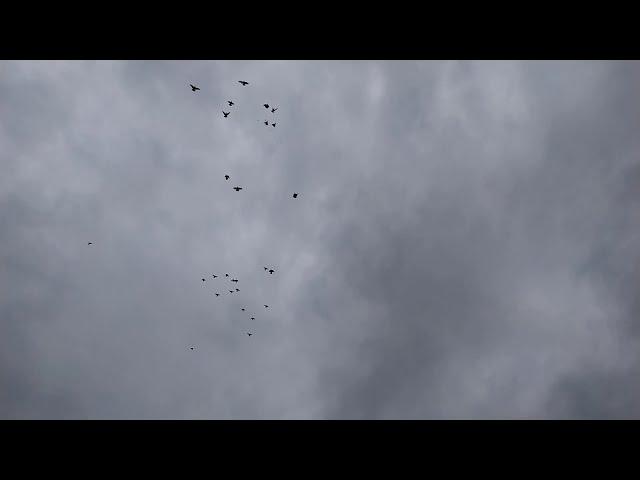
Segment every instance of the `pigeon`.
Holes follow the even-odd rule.
[[[255,318],[253,317],[249,317],[252,319],[250,320],[255,320]]]
[[[248,337],[249,336],[254,335],[251,333],[247,332]]]
[[[212,274],[213,278],[217,278],[218,277],[214,274]]]
[[[234,102],[232,101],[228,101],[229,106],[233,106],[234,104]]]
[[[264,123],[267,127],[268,125],[268,121],[265,121]]]
[[[228,116],[230,112],[223,112],[225,111],[221,112],[224,114],[224,118],[228,118],[226,117]]]
[[[245,85],[249,84],[249,82],[243,81],[237,81],[244,86],[247,86]]]
[[[268,308],[268,305],[265,304],[264,307],[267,308]]]
[[[236,186],[235,188],[234,186],[234,190],[238,191],[242,190],[242,187],[240,187]]]
[[[245,311],[245,308],[241,308],[241,311]]]
[[[266,267],[264,267],[264,270],[266,271],[269,269]]]
[[[225,175],[225,179],[228,180],[229,180],[230,176],[229,175]]]
[[[92,242],[88,242],[88,245],[92,245]]]
[[[229,274],[227,273],[225,273],[225,277],[229,277]]]
[[[215,293],[216,296],[220,296],[220,294],[219,293]]]
[[[294,193],[293,196],[293,198],[297,198],[298,194],[299,193]]]
[[[264,104],[263,106],[268,109],[269,107],[269,105],[268,104]]]
[[[189,349],[193,351],[194,349],[194,347],[189,347],[191,348]]]
[[[232,290],[229,291],[230,293],[234,293],[234,291]]]
[[[271,111],[273,113],[279,108],[272,108]]]
[[[235,289],[237,293],[238,292],[241,291],[237,288]]]
[[[200,90],[200,88],[191,84],[190,85],[190,86],[193,92],[198,91],[196,90]]]
[[[202,281],[205,282],[206,281],[203,277]]]
[[[272,123],[272,125],[275,129],[276,124],[277,123]]]
[[[231,281],[236,283],[239,281],[237,279],[232,279]]]
[[[271,274],[275,273],[274,272],[274,271],[275,270],[271,269],[267,271]]]

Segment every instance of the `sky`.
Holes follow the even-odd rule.
[[[607,61],[0,61],[0,370],[0,419],[626,419],[640,416],[640,63]]]

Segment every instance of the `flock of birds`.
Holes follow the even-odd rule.
[[[275,113],[278,109],[277,107],[273,107],[266,103],[262,104],[267,110],[271,109],[271,113]],[[272,276],[275,272],[274,268],[265,266],[263,270]],[[240,289],[234,286],[234,288],[228,290],[230,294],[239,293]],[[189,85],[194,93],[200,90],[200,88],[190,83]],[[232,188],[237,192],[242,191],[244,187],[236,186]],[[249,82],[243,80],[237,81],[243,86],[249,85]],[[230,282],[237,284],[240,281],[236,278],[230,278]],[[227,101],[229,107],[233,107],[236,103],[231,100]],[[228,112],[222,111],[225,119],[230,115],[231,111]],[[230,180],[231,176],[225,173],[224,177],[226,181]],[[246,334],[250,337],[255,334],[247,330]],[[218,279],[219,275],[212,274],[212,279]],[[294,199],[298,197],[298,193],[294,192],[292,196]],[[216,297],[220,297],[222,293],[214,292]],[[228,278],[231,276],[227,273],[225,273],[223,278]],[[255,317],[253,315],[249,317],[251,321],[255,321]],[[246,307],[242,306],[241,309],[242,312],[246,312]],[[277,123],[275,121],[270,125],[275,128]],[[269,121],[265,120],[264,123],[267,127],[269,125]],[[270,305],[264,304],[265,309],[269,308]],[[206,282],[206,278],[202,278],[202,282]],[[190,350],[195,350],[195,347],[191,346]],[[88,242],[88,245],[93,245],[93,242]]]

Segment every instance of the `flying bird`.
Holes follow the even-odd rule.
[[[194,349],[194,347],[189,347],[191,348],[189,349],[193,351]]]
[[[213,278],[217,278],[218,277],[214,274],[212,274]]]
[[[228,180],[229,180],[230,176],[229,178],[229,175],[225,175],[225,179]]]
[[[219,293],[215,293],[216,296],[220,296],[220,294]]]
[[[92,245],[92,242],[88,242],[88,245]]]
[[[198,91],[196,90],[200,90],[200,88],[191,84],[190,85],[190,86],[193,92]]]
[[[293,198],[297,198],[298,194],[299,193],[294,193],[293,196]]]
[[[266,271],[269,269],[266,267],[264,267],[264,270]]]
[[[239,187],[237,186],[233,188],[234,190],[238,191],[242,190],[242,187]]]
[[[264,307],[267,308],[268,308],[268,305],[265,304]]]
[[[231,281],[236,283],[239,281],[237,279],[232,279]]]
[[[230,293],[234,293],[234,291],[232,290],[229,291]]]
[[[205,280],[206,279],[202,278],[202,281],[205,282]]]
[[[251,333],[247,332],[248,337],[249,336],[254,335]]]
[[[225,273],[225,277],[229,277],[229,274],[227,273]]]
[[[267,127],[269,123],[268,122],[268,121],[265,121],[264,123]]]
[[[230,101],[228,101],[229,106],[233,106],[234,104],[234,102]]]
[[[275,127],[276,125],[276,123],[272,123],[272,126]]]
[[[241,311],[245,311],[245,308],[241,308]]]
[[[253,317],[251,317],[251,320],[255,320],[255,318]]]
[[[235,289],[237,293],[238,292],[241,291],[237,288]]]
[[[273,113],[279,108],[272,108],[271,111]]]
[[[244,86],[248,85],[249,83],[250,82],[242,81],[237,81]]]
[[[274,272],[274,271],[275,270],[271,269],[267,271],[271,274],[275,273]]]
[[[268,104],[264,104],[263,106],[268,109],[269,107],[269,105]]]
[[[223,112],[225,111],[221,112],[224,114],[224,118],[228,118],[226,117],[228,116],[230,112]]]

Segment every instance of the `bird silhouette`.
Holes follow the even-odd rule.
[[[234,291],[232,290],[229,291],[230,293],[234,293]]]
[[[264,270],[266,271],[269,269],[266,267],[264,267]]]
[[[190,86],[193,92],[198,91],[196,90],[200,90],[200,88],[191,84],[190,85]]]
[[[264,121],[264,123],[267,127],[269,123],[268,122],[268,121]]]
[[[271,274],[275,273],[274,272],[274,271],[275,270],[271,269],[267,271]]]
[[[189,347],[191,348],[189,349],[193,351],[194,349],[194,347]]]
[[[88,245],[92,245],[92,242],[88,242]]]
[[[241,308],[241,311],[245,311],[245,308]]]
[[[205,279],[203,277],[202,281],[205,282]]]
[[[233,106],[234,104],[234,102],[232,101],[228,101],[229,106]]]
[[[225,273],[225,277],[229,277],[229,274],[227,273]]]
[[[265,304],[264,307],[267,308],[268,308],[268,305]]]
[[[220,296],[220,294],[219,293],[215,293],[216,296]]]
[[[224,114],[224,118],[228,118],[226,117],[228,116],[230,112],[223,112],[225,111],[221,112]]]
[[[244,86],[248,85],[249,83],[250,82],[242,81],[237,81]]]
[[[216,278],[219,277],[214,274],[212,274],[213,278]]]
[[[273,113],[279,108],[272,108],[271,111]]]
[[[229,180],[230,176],[229,175],[225,175],[225,179],[228,180]]]
[[[276,124],[277,123],[272,123],[272,125],[275,129]]]
[[[234,186],[234,190],[238,191],[242,190],[242,187],[240,187],[236,186],[235,188]]]
[[[237,279],[232,279],[231,281],[236,283],[239,281]]]
[[[237,287],[235,290],[236,292],[240,292],[240,291]]]
[[[264,104],[263,106],[268,109],[269,107],[269,105],[268,104]]]
[[[255,320],[255,318],[253,317],[249,317],[252,319],[250,320]]]
[[[248,337],[249,336],[252,336],[254,334],[247,332]]]
[[[296,193],[294,193],[293,196],[293,198],[297,198],[298,194]]]

